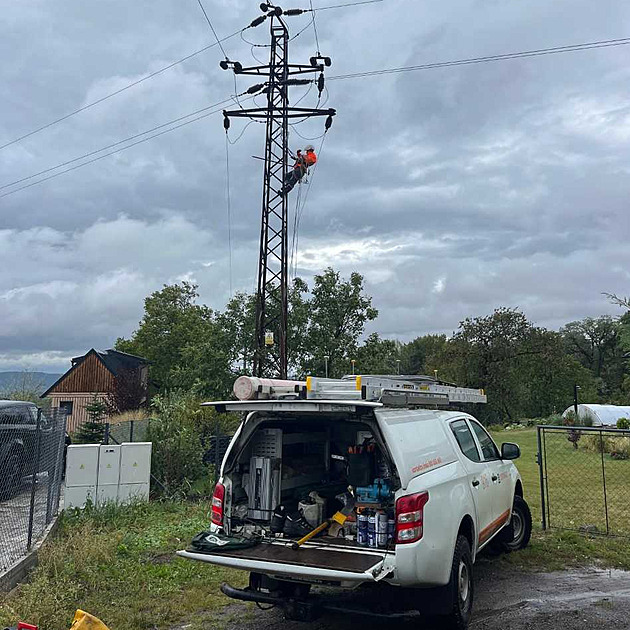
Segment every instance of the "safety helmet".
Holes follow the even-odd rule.
[[[307,145],[306,144],[305,151],[314,151],[314,149],[313,145],[309,145],[311,144]]]

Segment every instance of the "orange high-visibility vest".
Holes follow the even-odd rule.
[[[317,157],[314,151],[308,151],[304,157],[305,163],[307,167],[307,168],[314,165],[317,161]]]

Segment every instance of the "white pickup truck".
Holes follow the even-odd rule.
[[[509,551],[527,546],[531,532],[531,514],[524,498],[521,478],[512,461],[520,456],[519,446],[507,442],[499,448],[473,415],[446,407],[455,402],[485,398],[482,391],[457,388],[429,379],[363,376],[353,381],[309,380],[307,388],[294,387],[295,395],[287,395],[287,389],[258,386],[251,400],[212,403],[219,411],[246,412],[225,456],[212,502],[212,532],[257,542],[240,549],[189,549],[178,553],[184,557],[250,572],[250,586],[242,590],[223,584],[223,593],[236,599],[283,606],[288,617],[303,618],[309,610],[308,595],[311,584],[348,588],[380,582],[410,589],[430,589],[430,601],[441,604],[435,610],[444,616],[444,627],[466,629],[471,615],[474,588],[473,565],[480,550],[491,544]],[[277,506],[303,505],[304,498],[315,491],[323,507],[319,518],[329,518],[340,506],[335,497],[349,488],[356,498],[356,510],[343,527],[336,526],[334,536],[324,535],[295,548],[295,530],[286,535],[272,520],[282,518]],[[380,520],[388,523],[387,533],[365,532],[365,520]]]

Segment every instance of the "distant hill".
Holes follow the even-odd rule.
[[[39,395],[52,385],[62,375],[53,373],[39,372],[29,372],[7,371],[5,372],[0,372],[0,393],[12,392],[17,390],[30,389],[36,390]]]

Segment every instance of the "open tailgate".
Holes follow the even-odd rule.
[[[287,541],[264,541],[254,547],[226,552],[208,553],[193,551],[178,551],[180,556],[213,564],[277,576],[298,578],[311,581],[363,582],[379,580],[386,576],[394,567],[395,552],[358,546],[349,544],[343,545],[320,542],[310,542],[303,545],[300,549],[294,550]]]

